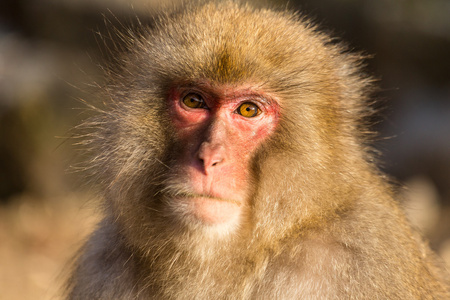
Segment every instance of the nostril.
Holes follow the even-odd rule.
[[[200,163],[202,166],[207,168],[208,167],[213,167],[217,165],[222,161],[220,160],[214,161],[210,161],[209,163],[204,160],[205,159],[199,159]]]

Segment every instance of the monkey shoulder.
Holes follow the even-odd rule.
[[[299,281],[305,295],[317,296],[317,287],[321,289],[320,298],[334,299],[351,298],[356,294],[358,299],[426,299],[430,297],[434,299],[446,299],[450,296],[441,276],[442,272],[431,250],[421,237],[419,233],[411,227],[399,205],[391,198],[385,196],[377,200],[355,202],[352,208],[346,211],[337,217],[324,229],[313,233],[303,239],[300,253],[297,257],[297,265],[300,270]]]

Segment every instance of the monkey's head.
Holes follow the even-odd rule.
[[[361,165],[360,118],[364,113],[364,100],[369,80],[360,76],[359,56],[347,53],[327,36],[317,32],[314,26],[295,15],[285,12],[261,11],[257,13],[250,7],[227,2],[222,4],[211,3],[162,17],[158,26],[132,38],[130,50],[122,57],[119,70],[112,75],[106,91],[110,99],[107,109],[96,121],[95,139],[100,153],[94,160],[106,190],[107,206],[121,228],[144,248],[150,244],[149,237],[166,234],[172,227],[186,235],[195,236],[195,232],[207,232],[213,241],[251,231],[252,236],[282,236],[286,232],[302,226],[307,229],[309,220],[324,218],[345,206],[345,200],[326,203],[334,191],[347,189],[346,179],[351,177],[356,165]],[[264,233],[257,231],[264,227]]]

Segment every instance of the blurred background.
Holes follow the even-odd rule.
[[[117,27],[135,22],[137,15],[144,24],[160,1],[88,0],[1,0],[0,6],[0,299],[59,299],[58,290],[67,273],[63,270],[99,217],[94,194],[83,178],[83,173],[73,172],[72,166],[78,163],[72,128],[87,116],[79,99],[90,101],[93,83],[102,81],[98,63],[109,59],[105,52],[105,45],[98,33],[107,36],[106,44],[110,43],[104,15]],[[450,0],[289,0],[289,7],[302,11],[318,23],[322,29],[342,39],[353,49],[372,55],[366,70],[378,78],[381,89],[378,94],[380,112],[373,127],[381,132],[374,146],[381,152],[381,168],[395,180],[411,220],[428,238],[432,247],[450,264]],[[284,1],[267,0],[270,4],[286,6]]]

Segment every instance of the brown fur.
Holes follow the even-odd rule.
[[[367,96],[371,89],[371,80],[360,71],[361,57],[348,52],[299,16],[286,12],[253,9],[249,6],[227,2],[189,7],[182,12],[161,16],[155,29],[144,30],[143,35],[132,38],[130,51],[122,57],[121,68],[111,75],[110,84],[105,90],[109,99],[105,112],[85,125],[96,128],[92,133],[96,154],[91,163],[98,172],[98,181],[103,184],[106,217],[84,247],[68,287],[69,299],[439,299],[450,299],[449,287],[430,250],[411,228],[393,197],[391,187],[375,167],[366,141],[364,119],[370,112]],[[166,207],[172,180],[177,176],[173,156],[178,146],[167,112],[166,101],[169,87],[184,84],[200,84],[204,81],[220,84],[252,84],[274,94],[281,100],[281,119],[276,131],[254,155],[252,162],[252,192],[248,200],[248,213],[239,228],[227,232],[215,230],[200,224],[181,224],[172,218]]]

